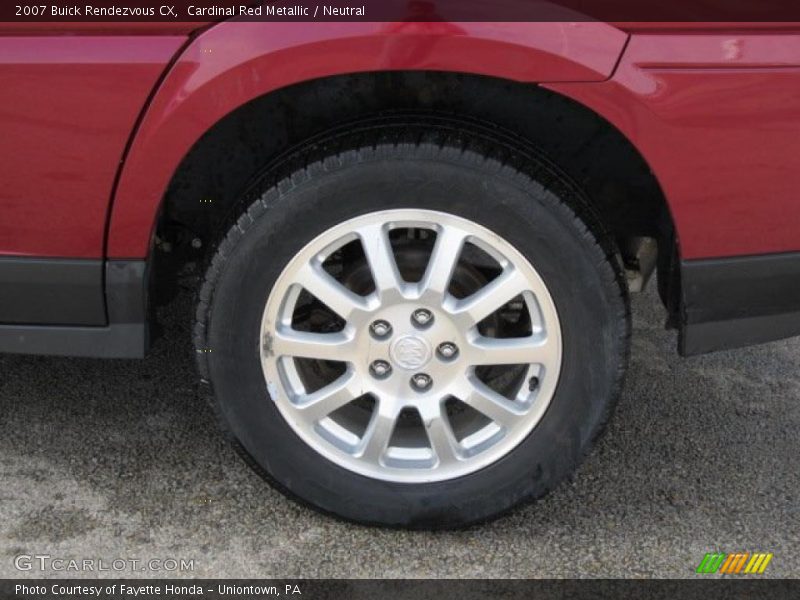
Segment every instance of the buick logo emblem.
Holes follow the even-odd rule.
[[[390,353],[393,361],[402,368],[409,370],[416,370],[427,364],[431,357],[431,348],[427,341],[420,337],[409,335],[397,339],[391,347]]]

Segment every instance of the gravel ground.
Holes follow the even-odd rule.
[[[68,559],[177,558],[194,559],[193,577],[690,577],[707,550],[774,552],[766,576],[800,577],[800,476],[796,465],[800,450],[800,340],[682,360],[675,352],[675,333],[662,329],[663,314],[653,291],[634,299],[634,347],[626,390],[605,436],[574,478],[541,501],[490,524],[450,534],[386,531],[337,522],[288,501],[249,470],[218,433],[212,413],[196,395],[192,352],[187,343],[189,299],[180,298],[164,309],[165,334],[146,361],[110,361],[0,355],[0,577],[25,576],[13,567],[13,557],[20,554],[45,554]],[[67,572],[33,572],[29,575],[64,576]]]

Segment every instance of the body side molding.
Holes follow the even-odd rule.
[[[54,323],[63,323],[77,308],[70,308],[76,299],[64,304],[53,304],[54,311],[44,324],[18,323],[0,325],[0,352],[28,354],[113,358],[143,358],[148,347],[150,338],[147,314],[147,263],[143,261],[123,261],[108,261],[105,266],[106,308],[108,320],[97,326],[90,324],[59,325]],[[102,269],[102,261],[86,261],[93,268]],[[60,294],[69,296],[69,287],[65,286]],[[75,268],[71,264],[62,265],[68,272]],[[71,263],[76,261],[63,261],[51,260],[50,263]],[[51,264],[50,270],[59,268]]]
[[[682,300],[679,351],[685,356],[767,342],[800,335],[800,253],[782,253],[769,255],[683,261],[681,265],[682,279]]]

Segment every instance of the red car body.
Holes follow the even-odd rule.
[[[0,25],[0,254],[8,261],[5,280],[45,292],[34,308],[17,306],[16,292],[2,292],[0,321],[7,324],[3,350],[103,354],[104,343],[83,352],[69,335],[54,343],[35,342],[43,325],[46,329],[107,330],[114,324],[114,277],[107,269],[126,261],[146,263],[152,255],[155,229],[170,182],[192,147],[220,120],[255,99],[299,83],[348,74],[387,71],[426,71],[464,73],[538,85],[571,99],[611,123],[641,153],[665,196],[674,230],[677,256],[683,266],[682,326],[691,323],[693,310],[717,309],[704,323],[782,315],[770,332],[695,344],[687,353],[795,334],[792,302],[799,296],[785,254],[800,251],[800,168],[800,28],[759,24],[579,23],[257,23],[169,24]],[[685,274],[705,260],[756,256],[775,256],[784,276],[743,305],[717,305],[738,266],[730,261],[716,291],[691,292],[692,279]],[[50,259],[85,261],[86,267],[65,273],[66,284],[55,290],[47,277]],[[131,346],[109,346],[107,354],[127,356],[142,353],[143,335]],[[52,310],[69,296],[80,298],[81,310],[59,314]],[[761,269],[744,266],[756,274],[744,288],[762,280]],[[776,304],[769,299],[772,293],[790,295]],[[699,307],[697,298],[711,298]]]

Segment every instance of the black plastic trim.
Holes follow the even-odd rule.
[[[0,352],[22,354],[107,358],[144,358],[147,341],[144,324],[123,324],[104,327],[35,326],[13,325],[0,325]]]
[[[41,259],[22,257],[2,257],[0,261],[0,323],[74,325],[106,325],[106,317],[103,290],[103,260]]]
[[[800,253],[783,253],[757,256],[681,261],[682,300],[679,351],[685,356],[746,346],[800,335]]]
[[[103,313],[103,326],[35,324],[0,324],[0,352],[29,354],[113,358],[143,358],[149,344],[149,324],[147,316],[147,296],[148,282],[146,262],[137,260],[106,261],[105,270],[105,309]],[[80,301],[80,297],[70,297],[67,292],[60,292],[62,298],[71,303]],[[57,313],[53,313],[52,318],[56,323],[64,318]],[[0,312],[0,321],[5,320],[5,315]],[[104,319],[107,312],[107,325]]]

